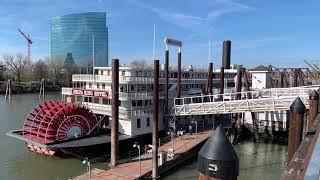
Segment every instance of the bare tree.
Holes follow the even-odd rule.
[[[9,71],[13,74],[16,79],[19,85],[21,81],[21,75],[25,67],[26,63],[26,58],[21,54],[17,54],[15,59],[14,56],[7,54],[8,55],[3,55],[3,59]]]
[[[48,66],[44,60],[39,59],[38,61],[33,64],[33,73],[34,79],[39,80],[44,79],[42,78],[47,78],[49,74],[48,71]]]
[[[55,85],[56,84],[62,79],[61,78],[63,66],[64,66],[63,59],[62,57],[56,56],[58,57],[50,58],[46,58],[46,60],[45,60],[48,66],[50,76],[53,80]]]
[[[144,70],[148,68],[148,66],[145,60],[143,59],[137,59],[139,60],[135,60],[131,62],[129,66],[135,68],[139,70]]]

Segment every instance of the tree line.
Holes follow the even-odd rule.
[[[26,83],[36,81],[40,81],[44,78],[47,82],[51,82],[55,85],[59,85],[63,83],[70,83],[66,82],[69,78],[74,72],[76,68],[74,64],[66,64],[64,59],[61,57],[40,59],[36,61],[29,61],[27,57],[20,53],[15,55],[9,54],[4,54],[0,60],[0,64],[5,67],[1,79],[3,80],[10,79],[19,84],[22,82]]]

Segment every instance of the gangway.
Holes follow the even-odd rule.
[[[173,115],[178,116],[198,115],[215,114],[242,113],[243,112],[264,112],[268,111],[289,110],[291,104],[296,97],[300,97],[304,103],[307,109],[309,108],[309,95],[311,91],[319,89],[320,85],[312,85],[310,86],[305,86],[286,88],[273,88],[260,90],[240,92],[238,93],[230,93],[211,95],[194,96],[178,98],[174,99]],[[236,97],[242,97],[238,101]]]

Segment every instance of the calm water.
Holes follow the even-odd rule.
[[[280,179],[282,171],[286,168],[287,154],[287,145],[283,143],[276,143],[269,140],[263,140],[257,144],[249,142],[242,144],[238,144],[234,146],[236,151],[238,154],[240,162],[240,172],[237,180],[276,180]],[[171,172],[163,179],[166,180],[177,180],[179,179],[194,180],[198,178],[197,165],[197,159],[195,158],[188,162],[183,166],[177,168]]]
[[[39,100],[37,94],[29,94],[27,95],[14,95],[10,103],[3,101],[4,96],[0,96],[0,180],[22,180],[63,180],[80,174],[86,171],[86,167],[82,164],[80,159],[74,158],[65,159],[44,157],[30,152],[25,146],[23,142],[4,135],[11,130],[21,128],[25,117],[33,108],[39,104]],[[263,141],[260,144],[248,143],[236,145],[235,148],[240,158],[240,175],[238,179],[249,180],[253,180],[264,179],[268,180],[273,179],[279,179],[280,175],[286,164],[287,150],[287,146],[273,143],[270,141]],[[174,179],[197,179],[196,162],[195,158],[181,167],[176,169],[163,178],[167,180]],[[46,99],[59,100],[61,96],[57,94],[47,95]],[[102,163],[97,163],[92,166],[101,168],[105,167]]]

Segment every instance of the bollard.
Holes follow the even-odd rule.
[[[299,97],[298,96],[290,106],[290,111],[289,128],[288,147],[288,164],[298,148],[302,139],[303,129],[303,121],[306,108],[305,106]]]
[[[318,109],[319,95],[314,89],[310,94],[309,97],[309,114],[307,122],[307,131],[309,131],[312,126],[313,122],[316,117],[318,113]]]
[[[230,180],[236,180],[239,173],[239,159],[233,147],[225,133],[223,128],[220,125],[211,135],[204,145],[198,153],[198,164],[199,180],[215,179]]]

